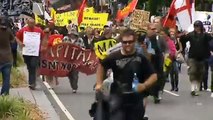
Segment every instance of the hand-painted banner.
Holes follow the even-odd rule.
[[[117,41],[113,39],[109,39],[107,40],[99,41],[94,44],[95,49],[95,53],[98,58],[102,60],[103,59],[107,56],[107,50],[112,47],[116,45],[117,43]]]
[[[90,50],[86,50],[79,47],[75,45],[68,43],[61,43],[52,47],[41,53],[40,70],[40,74],[43,75],[55,76],[60,77],[64,77],[68,76],[69,72],[73,70],[74,69],[78,70],[80,72],[84,73],[88,75],[95,74],[98,63],[95,53]]]

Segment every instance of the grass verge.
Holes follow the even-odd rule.
[[[0,96],[0,120],[45,120],[44,113],[41,112],[39,108],[35,105],[27,101],[26,101],[22,98],[13,97],[7,96]]]

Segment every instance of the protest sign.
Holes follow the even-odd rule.
[[[83,16],[83,20],[80,26],[90,27],[94,28],[98,28],[102,29],[106,24],[107,26],[108,16],[110,14],[106,13],[85,13]]]
[[[67,22],[63,13],[61,14],[55,14],[55,19],[54,17],[55,23],[55,25],[58,26],[66,26],[67,25],[66,22]]]
[[[204,27],[206,31],[206,32],[211,33],[213,32],[213,12],[206,12],[200,11],[196,11],[195,14],[195,20],[199,20],[203,22]]]
[[[58,44],[49,48],[41,53],[40,70],[40,74],[43,75],[47,75],[61,77],[65,77],[74,69],[78,70],[78,71],[86,74],[89,75],[96,73],[96,69],[98,64],[98,59],[97,61],[95,53],[90,50],[86,50],[79,47],[70,43],[62,43]]]
[[[36,24],[44,25],[45,27],[46,23],[45,25],[45,20],[44,20],[37,15],[35,13],[35,20]]]
[[[109,39],[107,40],[99,41],[94,44],[95,52],[96,56],[100,59],[104,59],[105,58],[107,53],[106,53],[108,49],[116,45],[117,43],[117,41],[113,39]]]
[[[149,22],[149,20],[150,12],[142,10],[135,10],[132,14],[130,20],[130,27],[131,29],[142,30],[147,30],[147,25]]]
[[[40,45],[41,39],[41,34],[36,32],[26,32],[25,30],[24,35],[23,42],[25,46],[23,47],[22,52],[23,55],[32,56],[39,56]]]
[[[64,26],[68,25],[68,21],[71,20],[73,24],[74,23],[76,26],[77,24],[77,22],[78,10],[74,10],[76,11],[71,11],[62,13],[58,14],[60,13],[56,14],[54,14],[55,18],[54,16],[55,24],[57,26]],[[84,14],[94,13],[94,8],[92,7],[88,8],[85,8],[84,10]],[[53,11],[52,14],[54,13]]]

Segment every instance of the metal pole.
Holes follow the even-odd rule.
[[[100,0],[101,2],[101,12],[103,12],[103,2],[104,1]]]
[[[42,0],[43,10],[43,14],[44,22],[45,24],[45,6],[46,8],[45,0]]]

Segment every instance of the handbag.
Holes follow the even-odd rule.
[[[178,53],[176,57],[176,61],[180,63],[185,63],[185,60],[182,53]]]

